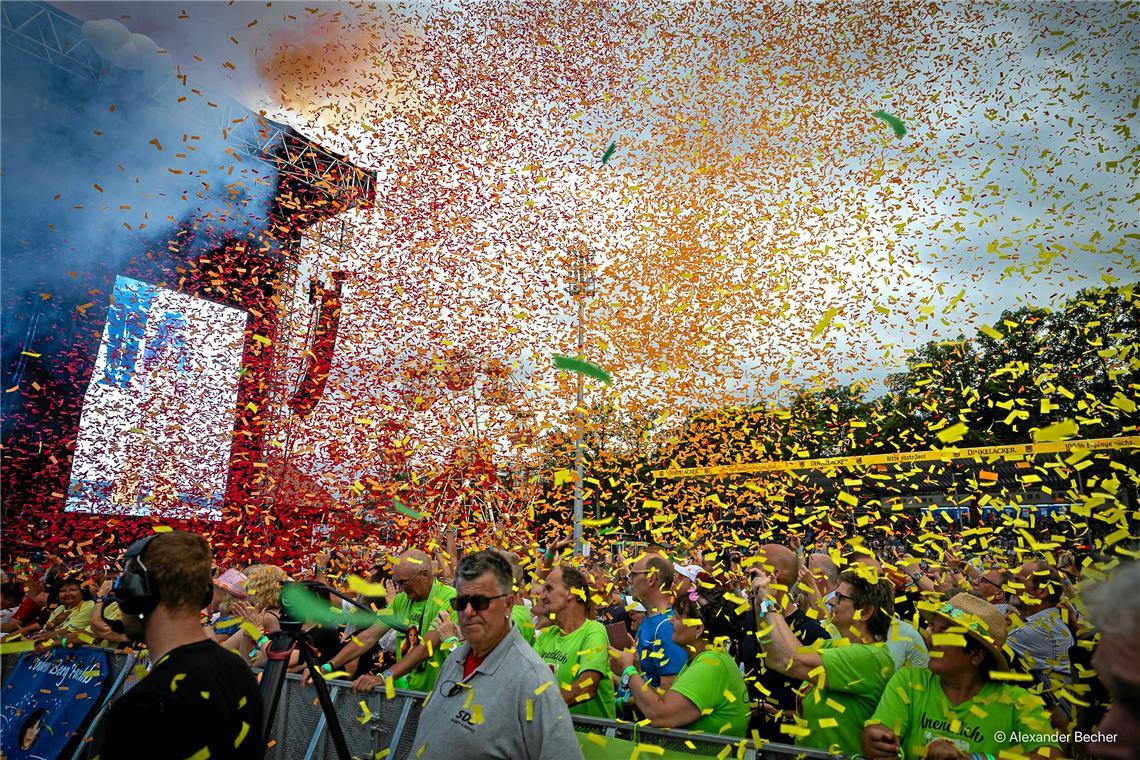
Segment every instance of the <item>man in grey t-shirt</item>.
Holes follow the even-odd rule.
[[[441,667],[438,679],[421,712],[411,755],[419,760],[459,760],[488,758],[548,760],[582,760],[583,756],[575,734],[571,717],[549,668],[512,625],[510,616],[514,600],[511,566],[497,553],[482,551],[462,557],[456,572],[457,595],[453,601],[466,642],[451,653]]]

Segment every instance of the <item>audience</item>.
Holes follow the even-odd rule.
[[[952,758],[1019,753],[1032,756],[1135,757],[1140,741],[1137,563],[1121,564],[1103,581],[1104,557],[1031,555],[1000,546],[966,560],[922,542],[818,540],[805,553],[793,536],[785,543],[761,544],[750,559],[734,549],[672,556],[668,549],[636,546],[584,560],[570,556],[567,540],[556,541],[547,552],[524,546],[457,553],[409,549],[373,558],[356,548],[318,553],[303,584],[310,596],[331,612],[328,619],[301,621],[315,641],[323,675],[343,678],[347,667],[359,692],[404,688],[429,694],[415,739],[423,757],[483,757],[488,747],[512,757],[581,757],[570,716],[614,718],[726,737],[776,741],[853,756]],[[6,641],[25,639],[37,648],[89,644],[133,648],[153,637],[132,635],[140,617],[119,607],[114,576],[53,562],[15,570],[1,590]],[[243,668],[262,666],[270,635],[280,628],[282,589],[292,578],[281,566],[216,569],[194,605],[182,603],[179,627],[189,606],[206,605],[193,620],[200,635],[242,655]],[[376,612],[362,617],[332,598],[325,582]]]
[[[928,668],[904,668],[893,674],[863,735],[862,752],[871,760],[900,757],[967,758],[981,754],[993,756],[1013,752],[1043,757],[1060,757],[1059,745],[1047,738],[1052,730],[1042,699],[1023,688],[997,680],[995,675],[1009,671],[1009,664],[1002,651],[1008,633],[1004,616],[991,604],[971,594],[959,593],[946,602],[924,604],[920,611],[929,622],[927,630],[931,655]]]
[[[640,672],[635,654],[630,651],[619,652],[615,658],[615,672],[620,668],[623,685],[627,685],[637,707],[653,726],[668,728],[683,728],[687,730],[736,737],[745,735],[749,719],[748,693],[738,665],[726,650],[733,619],[723,599],[714,594],[709,598],[693,597],[687,593],[675,599],[672,626],[672,642],[684,648],[688,655],[686,664],[667,688],[655,689]]]

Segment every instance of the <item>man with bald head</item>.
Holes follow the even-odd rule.
[[[644,606],[647,615],[639,627],[637,641],[637,652],[641,665],[641,670],[647,683],[656,688],[668,690],[689,659],[685,649],[673,641],[672,605],[673,599],[669,592],[674,582],[674,564],[661,554],[642,554],[634,563],[629,572],[634,598]]]
[[[834,596],[837,587],[839,572],[834,560],[827,553],[812,553],[807,560],[808,569],[814,577],[821,593],[821,604],[825,607],[829,604]]]
[[[391,578],[399,590],[388,609],[391,616],[405,622],[406,628],[397,627],[397,664],[377,676],[369,674],[361,675],[353,685],[357,691],[369,691],[385,683],[386,678],[399,679],[406,676],[406,688],[418,691],[431,691],[437,678],[441,664],[446,655],[443,638],[437,631],[439,624],[453,617],[450,601],[457,595],[454,587],[442,584],[435,578],[431,558],[421,550],[411,549],[395,559]],[[389,629],[389,625],[379,621],[360,633],[329,662],[321,667],[326,672],[332,672],[371,649]]]
[[[786,741],[786,735],[780,733],[780,725],[791,722],[796,708],[797,691],[804,683],[801,679],[791,678],[768,666],[764,650],[760,645],[754,615],[746,614],[739,620],[747,632],[740,644],[740,660],[745,668],[746,681],[749,685],[751,702],[754,708],[750,728],[758,731],[763,739],[770,741]],[[750,575],[761,570],[773,577],[774,592],[781,596],[784,619],[804,646],[811,646],[814,642],[830,638],[820,621],[809,615],[795,603],[793,591],[800,571],[800,558],[789,548],[780,544],[768,544],[761,547],[757,557],[748,562]]]

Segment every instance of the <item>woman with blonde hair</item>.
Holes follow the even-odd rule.
[[[226,648],[233,649],[252,658],[252,665],[256,666],[265,659],[262,651],[269,642],[269,634],[280,630],[280,596],[283,585],[291,580],[282,568],[275,565],[256,565],[246,569],[245,593],[246,599],[235,599],[231,608],[250,626],[244,625],[223,643]],[[261,631],[257,637],[251,636],[250,625]]]

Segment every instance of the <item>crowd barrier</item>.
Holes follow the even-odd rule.
[[[699,756],[756,760],[789,760],[793,758],[830,758],[829,754],[782,744],[754,744],[749,741],[682,731],[640,727],[635,724],[578,716],[573,719],[586,760],[628,760],[639,745],[652,745],[661,749],[651,752],[643,750],[637,755],[670,760]],[[413,743],[424,693],[397,690],[394,699],[387,699],[380,693],[354,694],[348,681],[329,680],[330,694],[350,753],[354,758],[369,759],[379,756],[391,760],[407,760],[414,757]],[[337,755],[313,687],[302,688],[298,675],[288,674],[264,760],[337,760]],[[135,658],[120,651],[112,654],[112,686],[107,700],[98,710],[84,737],[93,737],[98,722],[115,696],[130,688],[137,678]],[[4,654],[2,665],[5,684],[19,656]],[[82,742],[71,760],[87,760],[91,741]]]

